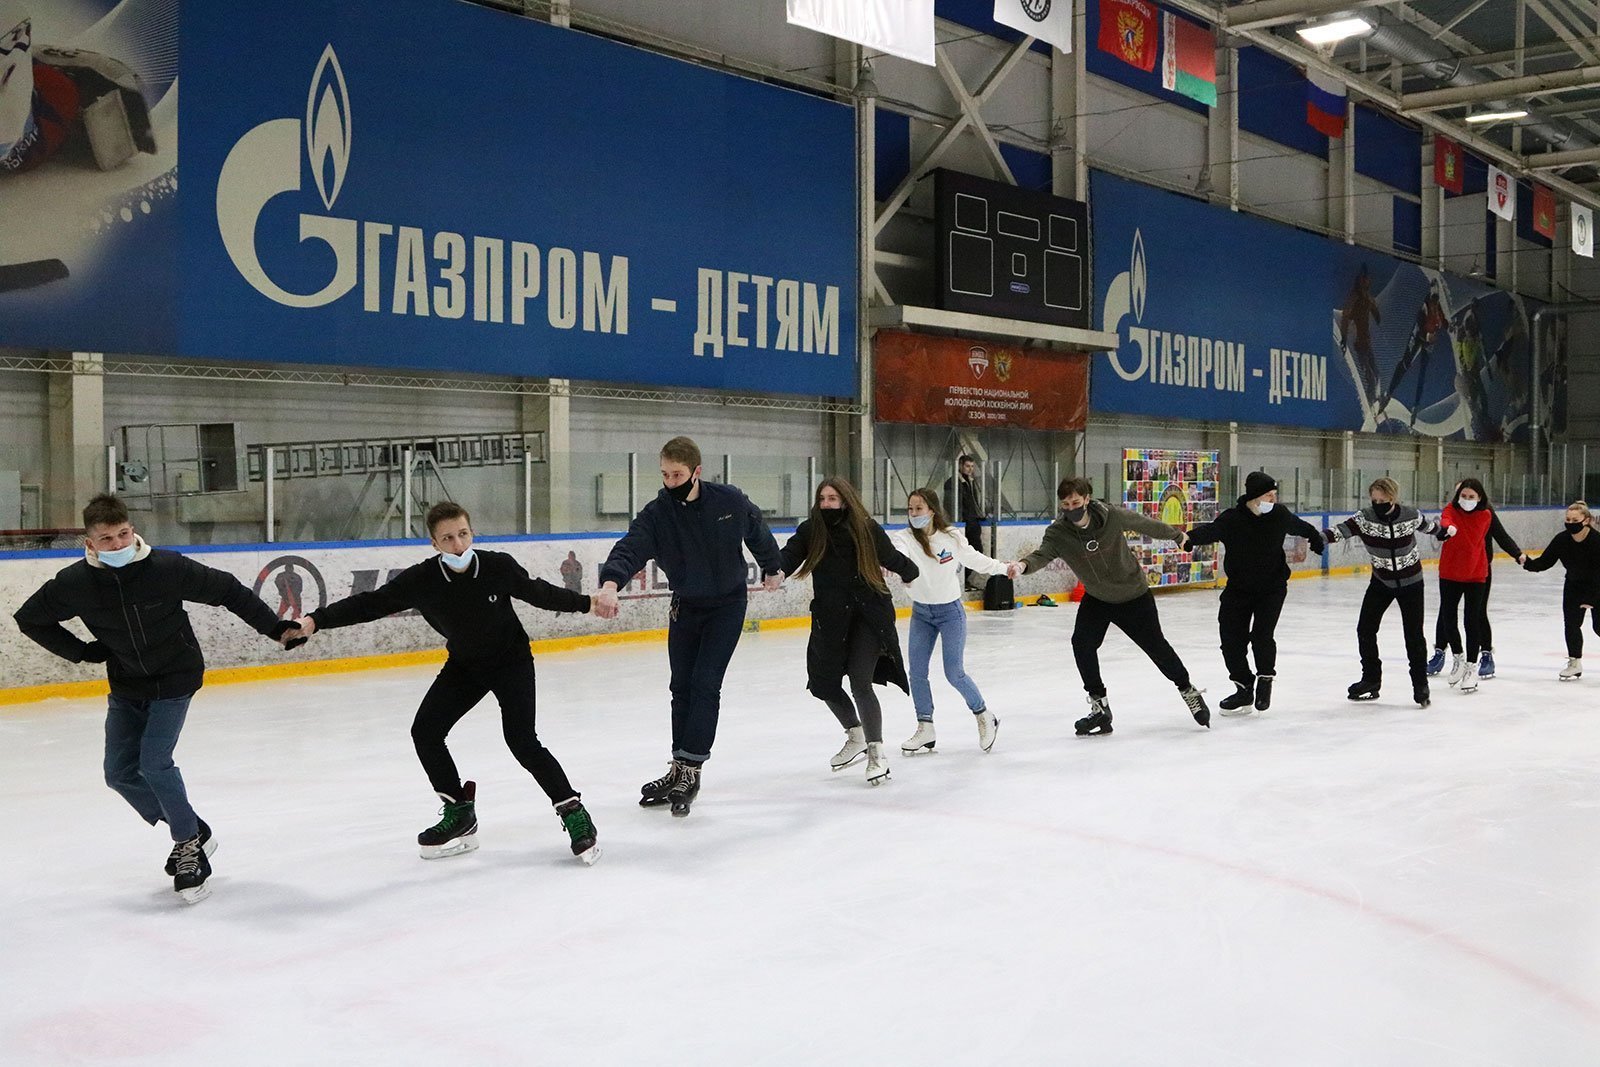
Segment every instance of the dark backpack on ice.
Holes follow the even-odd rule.
[[[989,577],[984,588],[983,601],[983,609],[987,611],[998,610],[1011,610],[1015,608],[1014,582],[1004,574]]]

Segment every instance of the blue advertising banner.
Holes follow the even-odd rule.
[[[96,17],[31,19],[33,69],[53,85],[46,40],[127,71],[127,88],[106,108],[82,77],[63,145],[0,177],[0,344],[220,358],[428,369],[844,396],[856,394],[854,126],[850,108],[455,0],[395,0],[382,8],[315,2],[155,4],[147,0],[83,0]],[[61,109],[35,91],[32,126]],[[0,97],[0,161],[7,157],[6,102]]]
[[[1488,441],[1526,440],[1531,397],[1530,302],[1473,281],[1102,173],[1090,178],[1096,300],[1103,329],[1118,334],[1119,348],[1092,361],[1090,410]]]

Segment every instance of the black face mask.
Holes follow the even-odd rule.
[[[1576,535],[1581,532],[1588,523],[1582,522],[1566,522],[1564,525],[1566,530],[1569,534]]]
[[[846,519],[846,511],[842,508],[823,508],[820,509],[823,520],[828,527],[837,527]]]
[[[1071,509],[1063,508],[1061,513],[1066,520],[1073,523],[1078,523],[1082,521],[1087,512],[1087,505]]]
[[[1391,503],[1373,504],[1373,511],[1379,518],[1388,519],[1398,513],[1399,509],[1398,505]]]
[[[681,503],[686,503],[698,480],[691,477],[679,485],[666,487],[666,491],[670,494],[673,499]]]

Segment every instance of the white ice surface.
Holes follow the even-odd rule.
[[[196,699],[178,756],[194,801],[219,838],[211,899],[185,907],[159,870],[169,846],[99,781],[101,701],[48,702],[0,714],[0,1064],[707,1064],[1591,1065],[1600,1062],[1600,675],[1561,685],[1560,575],[1529,576],[1500,564],[1493,598],[1500,676],[1466,697],[1437,680],[1432,709],[1410,703],[1395,613],[1383,633],[1389,683],[1378,703],[1348,704],[1343,689],[1356,675],[1353,625],[1364,579],[1295,581],[1283,622],[1277,704],[1268,715],[1193,726],[1172,688],[1115,631],[1103,653],[1118,730],[1101,740],[1071,736],[1084,703],[1067,642],[1074,608],[973,616],[968,664],[1003,723],[994,753],[980,754],[969,714],[938,680],[939,753],[903,759],[896,744],[914,725],[908,698],[885,695],[893,781],[872,790],[858,767],[833,775],[826,764],[842,737],[827,710],[804,691],[802,630],[745,636],[727,682],[721,732],[700,801],[687,821],[635,806],[638,783],[661,772],[667,749],[665,646],[644,644],[540,657],[541,733],[585,795],[606,851],[593,869],[576,863],[542,795],[504,749],[492,705],[464,719],[451,740],[463,772],[479,781],[480,851],[425,863],[412,842],[436,808],[409,744],[408,725],[431,668],[208,688]],[[1162,596],[1165,627],[1214,704],[1230,690],[1216,648],[1214,592]]]

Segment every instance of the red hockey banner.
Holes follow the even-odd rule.
[[[878,421],[971,426],[1005,426],[1058,431],[1081,430],[1085,427],[1088,405],[1088,360],[1084,355],[1029,348],[1002,346],[974,340],[881,330],[875,340],[875,416]]]

